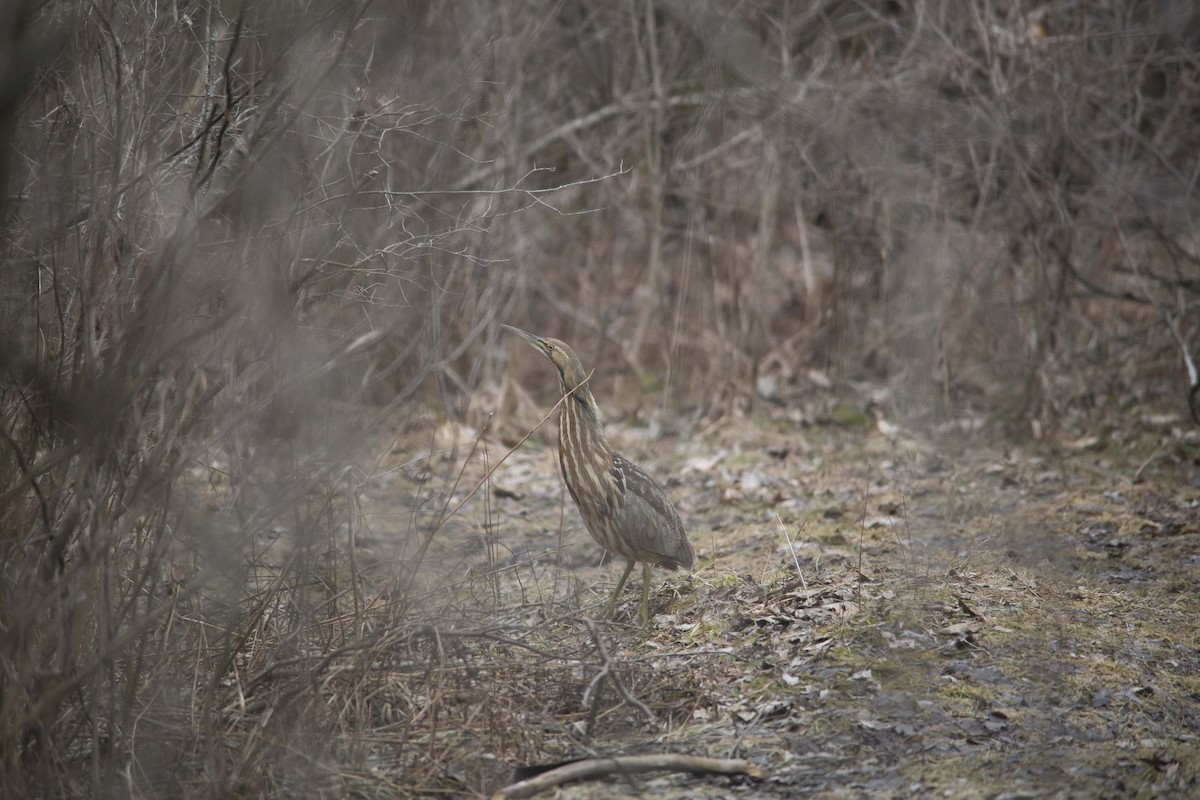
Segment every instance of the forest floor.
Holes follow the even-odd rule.
[[[440,474],[458,483],[455,498],[463,498],[514,440],[466,436],[420,464],[382,464],[360,500],[367,526],[359,544],[388,551],[391,564],[410,563],[420,546],[423,602],[389,660],[368,679],[377,708],[368,748],[338,768],[345,793],[371,797],[386,785],[407,795],[486,796],[508,782],[513,768],[602,754],[678,753],[753,761],[764,778],[663,773],[610,779],[563,790],[563,797],[900,797],[997,798],[1198,796],[1200,785],[1200,435],[1182,418],[1147,416],[1057,440],[1017,446],[958,431],[933,442],[837,407],[809,418],[730,419],[687,437],[654,438],[644,429],[610,424],[613,445],[656,477],[677,504],[698,555],[691,575],[654,570],[650,624],[637,620],[640,568],[630,578],[614,620],[591,623],[622,567],[602,559],[558,478],[551,434],[541,431],[511,454],[456,513],[421,496]],[[398,555],[383,543],[405,541]]]

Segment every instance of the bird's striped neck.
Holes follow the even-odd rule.
[[[559,429],[559,449],[560,463],[567,483],[573,492],[583,484],[589,484],[598,489],[602,483],[607,481],[613,464],[613,452],[603,431],[602,417],[594,398],[585,386],[580,386],[568,397],[560,408]]]

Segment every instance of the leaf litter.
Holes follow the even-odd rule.
[[[427,593],[438,614],[405,620],[413,660],[427,659],[423,680],[410,681],[406,740],[391,747],[390,768],[420,777],[420,790],[489,794],[515,766],[607,753],[675,752],[750,760],[764,767],[767,778],[660,776],[571,789],[571,797],[654,794],[682,797],[817,797],[1186,796],[1200,790],[1196,737],[1200,732],[1200,538],[1197,446],[1176,441],[1148,467],[1132,442],[1125,453],[1084,438],[1026,447],[958,440],[926,442],[865,426],[734,420],[686,440],[647,441],[613,426],[612,438],[662,482],[681,510],[697,553],[697,569],[689,576],[654,570],[652,623],[644,630],[635,619],[640,587],[632,580],[615,618],[595,626],[605,646],[597,649],[584,622],[595,614],[621,565],[603,562],[558,479],[551,442],[534,439],[509,457],[485,491],[464,505],[457,530],[439,532]],[[435,655],[421,630],[436,630],[455,647]],[[387,517],[387,497],[379,494],[372,512]],[[470,576],[455,583],[439,568]]]

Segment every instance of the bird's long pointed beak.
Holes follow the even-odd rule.
[[[542,352],[545,352],[545,345],[542,338],[516,327],[501,323],[501,327],[519,336],[532,346]]]

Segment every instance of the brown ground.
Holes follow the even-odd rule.
[[[783,418],[724,422],[682,438],[654,439],[643,429],[609,425],[614,445],[658,477],[679,507],[699,556],[690,577],[656,570],[651,626],[636,625],[637,571],[614,620],[588,627],[621,568],[602,559],[560,486],[549,440],[541,432],[505,460],[480,491],[432,537],[420,575],[424,608],[392,631],[388,653],[355,679],[370,689],[357,718],[365,731],[336,755],[342,788],[372,796],[384,786],[415,793],[484,796],[505,783],[512,767],[602,753],[674,752],[750,759],[765,768],[765,780],[668,774],[578,786],[565,796],[790,797],[1181,797],[1200,792],[1200,525],[1200,437],[1180,418],[1127,419],[1125,430],[1024,447],[995,445],[958,433],[955,444],[934,444],[838,407],[809,421]],[[456,496],[461,499],[508,447],[465,436],[427,461],[384,474],[364,492],[362,549],[393,582],[413,560],[416,535],[444,513],[436,502],[412,519],[408,509],[442,479],[463,470]],[[608,668],[639,706],[625,700],[612,680],[595,680]],[[396,560],[379,558],[397,540],[410,542]]]

